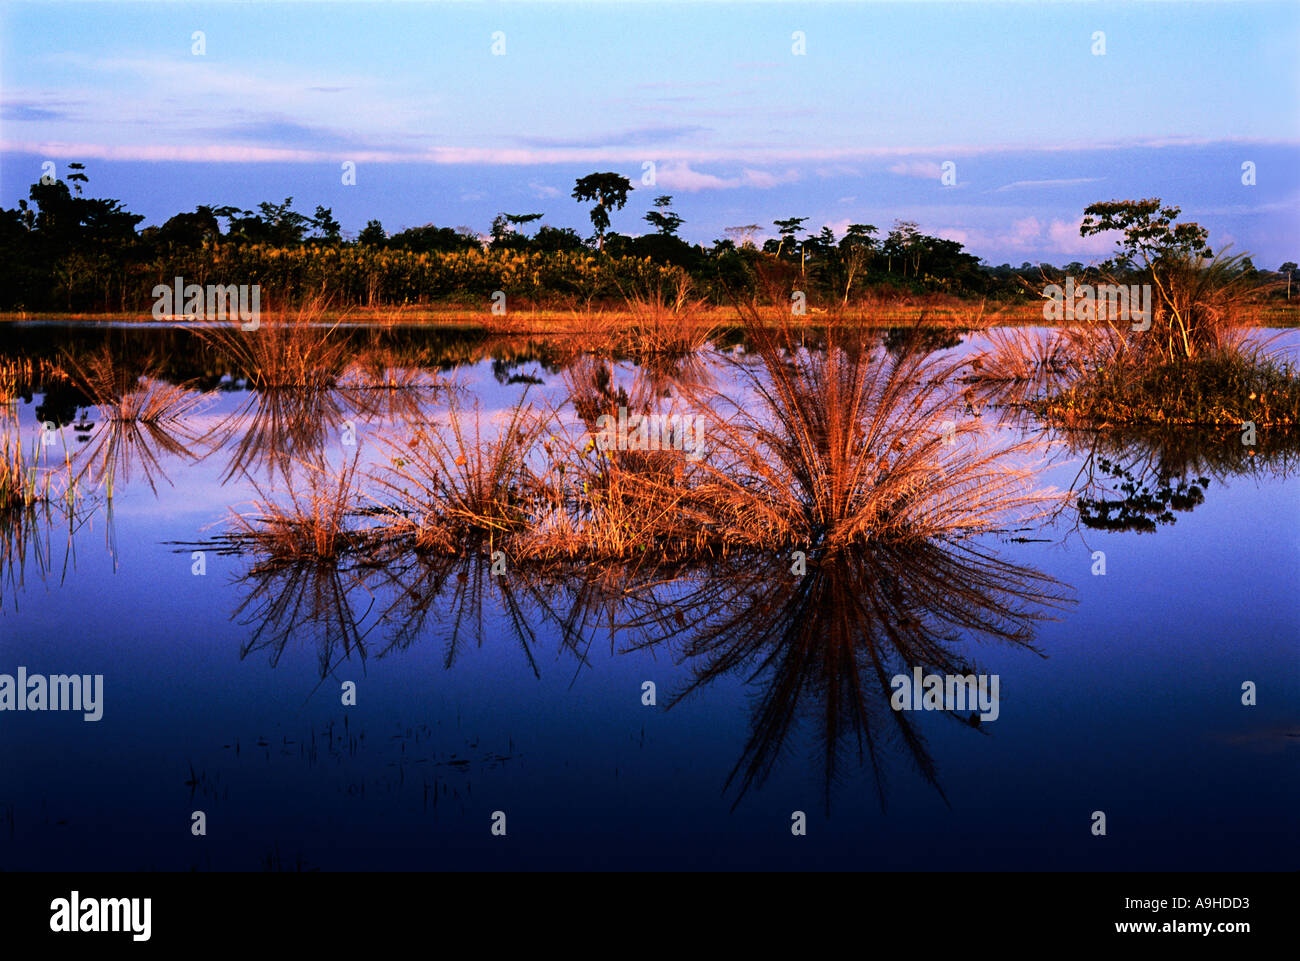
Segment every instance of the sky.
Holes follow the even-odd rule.
[[[804,216],[811,230],[912,220],[925,232],[957,240],[989,263],[1096,261],[1108,255],[1112,241],[1077,234],[1084,207],[1095,201],[1159,196],[1211,231],[1211,245],[1250,253],[1261,268],[1300,256],[1300,3],[1203,2],[1041,3],[589,3],[0,3],[0,205],[14,207],[50,160],[61,177],[70,161],[86,163],[91,195],[118,198],[153,225],[200,204],[253,206],[291,196],[300,212],[327,205],[350,235],[374,217],[390,231],[428,223],[487,231],[496,213],[544,213],[543,223],[591,232],[585,206],[570,198],[574,179],[597,170],[623,173],[635,188],[612,228],[631,235],[650,231],[643,218],[657,195],[670,193],[687,241],[708,243],[730,226],[755,223],[774,236],[773,219]],[[344,163],[355,164],[355,183],[345,183]]]

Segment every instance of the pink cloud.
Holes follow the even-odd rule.
[[[1048,229],[1048,238],[1052,244],[1051,249],[1059,253],[1104,256],[1113,252],[1115,242],[1121,235],[1117,230],[1085,237],[1079,235],[1081,219],[1072,222],[1056,219],[1052,221]]]
[[[666,162],[658,166],[656,172],[657,185],[678,191],[693,192],[709,189],[729,189],[741,187],[752,187],[765,189],[796,181],[799,177],[796,170],[775,173],[745,168],[738,177],[727,178],[695,170],[687,162]]]
[[[889,172],[899,175],[923,179],[931,179],[938,180],[942,174],[942,169],[940,163],[933,161],[916,160],[914,161],[901,161],[893,164],[888,168]]]

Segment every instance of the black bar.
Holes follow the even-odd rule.
[[[303,947],[374,946],[390,940],[467,934],[490,950],[516,937],[538,945],[565,932],[580,943],[604,931],[635,944],[666,946],[702,927],[733,940],[763,942],[775,931],[812,936],[842,922],[865,945],[894,944],[949,949],[1018,945],[1168,945],[1177,950],[1202,941],[1222,951],[1265,940],[1275,943],[1294,931],[1296,877],[1292,874],[993,874],[963,874],[688,875],[641,873],[608,877],[572,874],[548,879],[531,874],[56,874],[0,875],[0,919],[7,943],[75,944],[93,949],[116,942],[128,947],[202,948],[284,942]],[[136,942],[130,932],[52,932],[52,903],[75,892],[81,899],[150,898],[149,939]],[[1177,925],[1244,924],[1249,930],[1190,931]],[[1118,930],[1124,924],[1152,924],[1155,930]]]

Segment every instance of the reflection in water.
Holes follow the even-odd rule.
[[[305,388],[269,387],[252,391],[245,402],[213,429],[209,439],[217,446],[234,445],[222,482],[244,474],[288,477],[297,463],[320,463],[328,444],[342,442],[345,428],[350,422],[354,429],[358,422],[417,423],[427,418],[428,408],[447,387],[420,371],[385,368],[377,371],[359,365],[346,369],[338,384]]]
[[[1068,722],[1052,717],[1031,718],[1039,731],[1013,730],[1011,672],[1032,648],[1040,618],[1050,615],[1066,594],[1060,583],[963,544],[923,540],[909,547],[848,543],[833,555],[808,546],[806,574],[792,574],[791,545],[733,552],[669,565],[652,547],[632,563],[517,563],[513,555],[506,574],[494,576],[485,543],[452,557],[409,549],[364,549],[266,566],[256,551],[239,551],[249,568],[231,593],[214,584],[167,599],[174,610],[200,624],[236,609],[239,649],[249,663],[205,680],[216,660],[181,682],[198,690],[240,690],[240,698],[168,732],[140,727],[142,738],[160,738],[156,755],[172,757],[161,774],[202,794],[212,774],[232,773],[218,788],[253,802],[281,805],[317,791],[319,812],[329,815],[331,786],[361,798],[381,817],[355,820],[357,844],[381,848],[385,832],[407,808],[452,812],[474,777],[471,819],[483,800],[478,772],[516,752],[510,737],[529,706],[541,720],[523,748],[546,762],[564,754],[575,716],[606,697],[635,706],[635,689],[611,682],[611,666],[621,678],[660,677],[659,702],[688,724],[676,729],[713,764],[700,780],[683,773],[677,753],[646,751],[644,774],[671,779],[693,805],[702,779],[706,793],[726,785],[726,802],[752,808],[791,779],[814,778],[828,805],[874,791],[896,808],[908,787],[928,794],[922,779],[960,806],[964,801],[950,750],[992,748],[1007,756],[999,798],[1014,798],[1017,757],[1045,764],[1034,776],[1059,789],[1083,766],[1102,777],[1111,766],[1104,751],[1051,765],[1034,734],[1070,734]],[[148,655],[171,640],[150,619],[151,603],[136,603],[161,581],[149,541],[193,535],[194,526],[216,518],[214,503],[234,503],[249,495],[249,478],[241,476],[223,493],[212,483],[233,453],[235,475],[269,466],[282,495],[276,455],[294,449],[309,463],[322,447],[336,463],[338,437],[329,435],[346,419],[387,421],[401,429],[425,419],[433,391],[431,367],[353,351],[355,359],[334,369],[330,386],[303,390],[264,384],[248,396],[243,383],[230,384],[224,367],[166,356],[172,378],[207,373],[228,386],[222,416],[247,399],[259,407],[241,423],[228,423],[230,447],[213,453],[209,472],[145,432],[155,458],[138,458],[133,441],[119,440],[120,455],[95,460],[161,466],[187,495],[154,506],[143,483],[120,493],[117,513],[143,562],[113,579],[107,564],[85,554],[88,515],[41,510],[0,526],[0,603],[15,597],[23,610],[10,616],[14,639],[62,637],[57,628],[65,605],[99,595],[124,628],[138,629],[142,655],[166,682],[167,659]],[[1272,481],[1292,472],[1297,443],[1276,432],[1260,432],[1256,446],[1243,445],[1239,434],[1048,431],[1019,409],[1008,427],[1042,434],[1054,456],[1087,466],[1075,492],[1102,500],[1114,479],[1102,473],[1103,462],[1122,467],[1142,487],[1168,479],[1172,500],[1181,482],[1214,481],[1203,493],[1267,519],[1291,507],[1287,485]],[[723,353],[706,350],[662,373],[605,358],[565,357],[575,389],[568,399],[594,418],[627,398],[632,409],[659,402],[667,388],[681,404],[745,382],[744,373],[726,370]],[[890,679],[915,669],[938,674],[1003,671],[1004,723],[972,724],[969,711],[932,719],[890,709]],[[309,717],[277,695],[288,681],[307,683],[359,665],[401,690],[391,706],[402,722],[400,731],[371,723],[368,732],[331,697],[312,704]],[[1072,704],[1075,670],[1088,684],[1116,682],[1118,693],[1094,717],[1103,730],[1138,730],[1149,716],[1140,672],[1116,675],[1097,658],[1067,659],[1051,645],[1055,668],[1034,672],[1035,679]],[[1222,593],[1189,594],[1159,630],[1134,640],[1134,651],[1156,652],[1204,615],[1225,611],[1247,582],[1280,589],[1277,548],[1257,532],[1244,534],[1239,549],[1262,560],[1223,583]],[[1293,750],[1296,726],[1274,720],[1246,731],[1223,712],[1201,735],[1168,734],[1164,746],[1178,752],[1183,741],[1208,749],[1216,735],[1243,750]],[[1270,640],[1269,624],[1286,630],[1285,614],[1252,616],[1236,614],[1216,649],[1248,651],[1266,664],[1286,655],[1284,641]],[[982,414],[987,426],[1007,398],[983,394],[995,381],[950,384],[965,408],[950,409],[936,425]],[[628,782],[598,781],[619,762],[628,740],[617,731],[605,747],[584,742],[594,791],[613,795]],[[536,792],[543,803],[563,796],[569,785],[538,782],[536,766],[500,782],[505,789]],[[432,660],[457,675],[440,675],[443,703],[436,703],[402,676]],[[1128,616],[1111,605],[1092,605],[1078,626],[1082,634],[1101,636]],[[294,757],[322,765],[317,783],[267,770],[270,759]],[[457,731],[462,696],[489,727],[484,738]],[[1158,549],[1161,558],[1204,542],[1190,529]],[[143,789],[122,799],[148,818],[160,802]],[[1197,802],[1215,799],[1192,774],[1174,786]],[[521,392],[490,381],[484,405],[506,404]],[[576,677],[575,702],[556,705],[547,695]],[[380,809],[373,801],[404,782],[411,795]],[[676,816],[647,805],[652,830]],[[734,399],[757,415],[763,411],[752,390]],[[559,402],[557,377],[548,368],[545,400]],[[737,349],[734,358],[758,370],[763,357]],[[1173,811],[1170,831],[1194,823],[1194,815]],[[313,474],[296,463],[288,491]],[[1063,571],[1087,566],[1066,556],[1052,559]],[[906,437],[887,436],[880,453],[891,454]],[[365,508],[364,497],[350,506],[349,530]],[[43,419],[28,400],[21,426]],[[54,586],[78,559],[81,566],[58,592]],[[69,406],[47,396],[35,398],[52,410]],[[1221,479],[1243,479],[1228,497]],[[520,700],[499,711],[491,709],[516,693]],[[638,466],[630,456],[615,462],[630,471]],[[1262,783],[1279,769],[1256,768]],[[820,458],[824,447],[818,437],[808,448]],[[748,693],[746,713],[741,713],[737,692]],[[714,727],[688,726],[711,715]],[[942,829],[921,819],[916,831]],[[592,427],[579,415],[575,432]],[[569,480],[574,499],[586,491]],[[194,748],[196,768],[183,764]],[[654,672],[638,668],[656,657]],[[381,658],[396,662],[376,673]]]
[[[381,657],[404,651],[420,640],[445,644],[444,666],[450,670],[464,646],[507,635],[519,646],[529,671],[540,678],[537,652],[546,637],[556,638],[577,671],[588,664],[592,641],[607,630],[612,651],[667,649],[692,671],[693,680],[669,701],[670,707],[726,675],[738,673],[759,690],[750,737],[725,783],[737,791],[736,802],[762,784],[801,723],[811,723],[822,746],[826,803],[845,766],[869,764],[884,805],[887,755],[900,746],[928,782],[943,793],[920,726],[906,713],[890,709],[890,678],[921,666],[927,674],[969,675],[979,670],[960,647],[972,641],[995,641],[1031,650],[1034,625],[1066,601],[1062,585],[1037,571],[1012,564],[973,546],[921,544],[906,547],[860,546],[807,560],[807,574],[793,575],[788,557],[738,554],[708,566],[626,567],[575,565],[524,566],[493,576],[489,557],[409,554],[362,567],[309,563],[255,569],[241,581],[246,596],[235,615],[253,632],[241,654],[269,649],[273,667],[292,637],[316,643],[322,679],[353,653],[363,661],[375,647]],[[373,631],[383,634],[382,644],[366,644]],[[971,717],[952,715],[961,724],[978,725]]]
[[[217,448],[234,443],[229,461],[222,477],[223,484],[243,474],[254,475],[262,471],[272,479],[277,471],[287,476],[291,473],[295,462],[318,460],[327,436],[335,432],[345,418],[338,393],[331,389],[266,388],[252,391],[245,402],[213,429],[210,438]]]
[[[57,571],[60,585],[71,570],[76,566],[76,537],[91,523],[93,507],[75,496],[71,499],[64,497],[0,512],[0,611],[6,596],[12,597],[16,611],[20,599],[28,589],[27,576],[29,572],[42,584]],[[110,508],[106,524],[110,552],[117,558],[112,545],[113,528]]]
[[[636,564],[631,551],[511,552],[510,566],[492,567],[506,524],[436,541],[379,537],[362,552],[337,543],[351,480],[341,478],[337,497],[304,496],[308,505],[336,505],[333,511],[295,508],[247,531],[240,543],[256,553],[241,614],[254,633],[244,652],[269,647],[274,665],[292,636],[316,642],[322,678],[353,653],[364,660],[371,631],[381,632],[383,656],[440,633],[449,669],[466,643],[483,644],[504,625],[537,676],[540,638],[555,638],[578,672],[587,664],[596,631],[608,630],[612,652],[669,648],[694,678],[671,704],[736,671],[760,690],[749,739],[725,783],[741,798],[764,782],[798,726],[812,720],[822,743],[826,804],[846,761],[871,767],[884,804],[886,753],[900,745],[928,782],[940,788],[919,722],[890,707],[891,679],[919,667],[927,674],[963,676],[978,673],[958,646],[978,639],[1030,647],[1034,623],[1065,600],[1059,584],[1037,572],[1005,562],[974,545],[1012,517],[1041,515],[1045,493],[1026,489],[1033,472],[1010,461],[1033,446],[982,444],[978,424],[957,422],[948,383],[953,367],[882,352],[872,337],[828,337],[824,352],[809,352],[790,330],[778,334],[752,329],[760,365],[739,366],[752,400],[711,391],[699,400],[715,437],[701,488],[645,463],[651,451],[607,452],[600,469],[645,482],[619,503],[620,535],[654,517]],[[454,445],[445,440],[425,469],[432,486],[416,493],[412,509],[478,517],[513,511],[513,488],[498,496],[499,479],[517,472],[497,466],[503,449],[522,461],[534,441],[549,453],[540,429],[520,430],[520,407],[496,442],[462,432],[453,416]],[[644,412],[662,399],[661,388],[641,369],[630,390],[617,384],[609,361],[588,355],[565,369],[570,401],[588,431],[599,413],[621,406]],[[728,511],[724,537],[692,551],[663,548],[671,531],[682,544],[701,543],[699,520],[684,516],[683,504],[694,504],[699,518]],[[445,491],[460,473],[482,507]],[[327,548],[298,549],[298,532],[329,535]],[[799,547],[807,569],[792,574],[791,552]],[[403,457],[414,459],[422,449],[394,442]],[[401,473],[389,486],[412,487],[416,481]]]
[[[586,663],[585,640],[596,617],[616,595],[617,573],[556,566],[493,575],[491,558],[485,555],[452,556],[428,552],[405,552],[364,564],[303,559],[287,564],[258,560],[237,580],[244,597],[233,617],[252,633],[241,649],[241,658],[258,651],[266,651],[274,668],[291,642],[315,645],[322,679],[355,653],[362,662],[373,653],[380,658],[402,652],[420,640],[439,642],[445,647],[444,666],[450,670],[468,643],[481,648],[489,637],[509,636],[519,647],[531,674],[542,676],[535,655],[544,638],[558,632],[560,651],[574,657],[578,668]]]
[[[882,806],[885,802],[885,754],[900,743],[925,779],[943,794],[922,733],[907,713],[890,709],[890,678],[921,666],[925,673],[968,675],[978,670],[957,647],[971,640],[991,640],[1031,649],[1034,624],[1065,599],[1061,584],[1036,571],[1009,563],[973,547],[925,543],[903,547],[857,546],[808,559],[806,575],[792,574],[788,557],[737,557],[722,570],[694,574],[675,584],[671,601],[660,592],[632,599],[632,606],[644,608],[629,626],[646,636],[637,646],[672,645],[695,678],[671,699],[673,705],[728,674],[740,674],[760,691],[752,716],[752,733],[726,784],[738,788],[737,804],[750,788],[760,786],[788,744],[793,729],[803,720],[813,727],[822,745],[827,808],[844,760],[872,767]]]
[[[312,316],[300,316],[296,322],[265,322],[257,331],[245,332],[236,325],[220,325],[200,331],[200,335],[251,388],[248,399],[212,431],[211,439],[218,446],[235,443],[222,483],[244,474],[289,475],[295,463],[319,463],[329,438],[343,438],[343,430],[353,418],[364,420],[420,419],[429,397],[441,386],[434,375],[418,367],[397,365],[393,351],[374,344],[361,350],[333,327],[311,323]]]
[[[156,481],[160,479],[172,483],[162,465],[165,459],[196,460],[202,456],[196,449],[203,438],[183,421],[206,399],[195,392],[187,391],[166,403],[166,410],[155,416],[131,417],[116,416],[111,410],[103,412],[104,420],[99,431],[91,436],[86,447],[78,449],[77,460],[82,463],[81,476],[89,475],[94,484],[104,485],[110,498],[118,483],[129,483],[134,468],[138,467],[152,490],[156,493]],[[139,393],[150,396],[160,389],[169,393],[180,389],[162,386],[156,380],[143,381]]]
[[[361,571],[344,569],[335,564],[305,560],[294,564],[254,567],[239,580],[246,595],[231,618],[252,631],[248,640],[240,649],[241,660],[258,651],[267,651],[271,667],[276,666],[290,641],[301,634],[311,637],[316,643],[321,678],[325,678],[340,663],[354,654],[364,663],[367,654],[365,639],[369,631],[360,627],[369,612],[369,603],[358,616],[358,610],[366,592]]]
[[[1029,419],[1022,416],[1026,404],[1056,392],[1082,373],[1087,361],[1077,337],[1069,331],[1037,328],[995,328],[985,331],[986,347],[975,354],[968,362],[969,370],[961,379],[965,386],[964,397],[968,406],[981,409],[985,406],[999,410],[1001,419],[1016,418],[1023,422]]]
[[[384,654],[405,650],[423,636],[434,635],[445,646],[444,666],[450,669],[468,641],[481,648],[489,635],[501,635],[501,625],[520,649],[532,675],[541,676],[534,654],[540,646],[539,631],[553,617],[543,579],[525,574],[492,575],[490,557],[475,554],[457,558],[428,552],[390,558],[373,580],[387,599],[380,618],[385,625],[386,643]]]
[[[639,408],[652,406],[660,397],[697,395],[711,388],[716,374],[716,355],[711,351],[702,350],[683,354],[654,353],[646,356],[637,367],[638,380],[633,394],[634,404]]]
[[[98,433],[78,438],[88,445],[78,450],[79,476],[90,475],[93,482],[104,486],[111,499],[116,484],[129,482],[133,467],[138,466],[154,494],[158,477],[169,481],[161,463],[167,456],[187,461],[198,458],[193,449],[201,439],[185,422],[201,410],[212,398],[184,384],[171,384],[160,376],[161,362],[149,356],[130,369],[116,362],[108,347],[77,362],[69,354],[66,361],[73,372],[72,382],[90,398],[103,422]],[[87,425],[78,423],[74,428],[82,436]]]
[[[1174,523],[1176,511],[1187,512],[1202,504],[1212,483],[1225,487],[1228,480],[1246,477],[1285,477],[1291,474],[1300,460],[1300,431],[1275,429],[1252,432],[1216,429],[1197,429],[1179,425],[1160,429],[1113,429],[1106,431],[1062,431],[1059,435],[1063,449],[1084,459],[1074,484],[1081,524],[1094,529],[1151,532],[1160,524]]]

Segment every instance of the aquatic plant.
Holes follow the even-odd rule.
[[[194,449],[201,436],[186,422],[212,401],[212,395],[195,390],[189,383],[173,384],[152,373],[157,363],[147,357],[139,367],[127,368],[117,362],[108,347],[79,361],[68,354],[66,362],[72,382],[86,393],[105,423],[77,459],[83,461],[82,474],[93,473],[96,483],[104,483],[111,498],[117,481],[129,481],[133,465],[139,464],[151,489],[156,490],[155,478],[167,476],[162,465],[161,455],[191,459],[198,457]]]
[[[674,275],[656,277],[647,289],[631,289],[624,296],[630,319],[615,319],[606,332],[610,339],[639,357],[652,355],[678,357],[694,355],[708,344],[719,328],[704,299],[693,296],[691,280],[685,272],[680,271]]]
[[[1141,364],[1116,363],[1093,370],[1054,395],[1032,402],[1032,408],[1065,426],[1094,425],[1172,424],[1235,427],[1242,431],[1267,427],[1289,427],[1300,423],[1300,380],[1291,366],[1252,352],[1237,349],[1203,353],[1194,359]]]
[[[234,529],[225,537],[229,544],[253,552],[261,558],[262,565],[270,567],[304,561],[329,564],[374,542],[377,534],[370,528],[354,523],[355,518],[366,516],[358,488],[359,451],[336,472],[321,464],[304,462],[300,479],[286,479],[287,501],[272,498],[250,477],[250,482],[260,497],[251,510],[233,513]]]
[[[747,327],[763,366],[739,368],[753,392],[753,401],[731,401],[731,415],[709,414],[710,453],[703,462],[707,480],[689,491],[685,502],[728,545],[776,546],[806,545],[831,550],[855,542],[965,537],[1042,510],[1048,497],[1028,487],[1034,471],[1013,464],[1034,447],[1030,441],[1004,447],[975,441],[982,430],[977,420],[962,415],[960,400],[949,384],[958,367],[910,354],[896,356],[877,350],[841,347],[833,329],[825,351],[806,351],[790,327],[773,331],[751,313]]]
[[[380,442],[389,455],[389,463],[378,478],[378,491],[389,499],[387,533],[394,537],[409,537],[418,548],[456,551],[481,537],[493,544],[524,529],[525,517],[521,494],[533,486],[528,456],[549,419],[549,414],[522,401],[500,417],[501,429],[494,437],[484,437],[481,410],[476,402],[471,426],[456,396],[451,395],[444,423],[415,426],[408,436],[383,438]]]
[[[65,460],[61,469],[40,465],[42,446],[40,440],[33,441],[30,454],[25,454],[20,438],[6,430],[0,433],[0,515],[8,512],[25,510],[40,504],[60,503],[73,504],[77,497],[77,487],[65,449]]]
[[[350,348],[347,340],[337,334],[338,321],[327,325],[322,321],[330,304],[327,298],[316,295],[294,310],[263,311],[256,329],[246,330],[237,322],[218,323],[198,328],[199,336],[224,356],[228,363],[241,373],[251,388],[258,390],[318,390],[334,386],[347,363]]]

